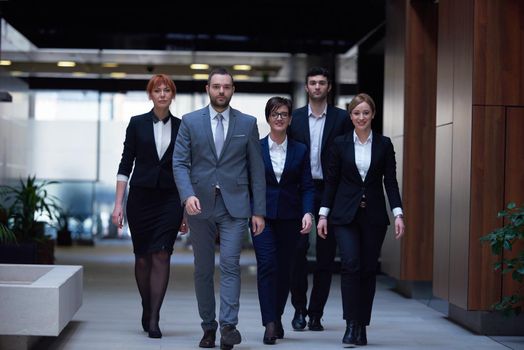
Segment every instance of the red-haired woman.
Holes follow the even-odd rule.
[[[129,180],[130,188],[126,208],[127,218],[131,234],[135,259],[135,276],[142,302],[142,326],[150,338],[161,338],[162,334],[159,327],[159,314],[169,281],[170,259],[178,232],[186,232],[186,226],[183,222],[183,212],[173,176],[172,159],[174,144],[181,121],[170,113],[169,108],[176,95],[176,85],[167,75],[159,74],[152,77],[147,86],[147,93],[153,104],[152,110],[147,113],[132,117],[127,128],[122,156],[117,175],[116,196],[112,220],[115,225],[122,227],[124,214],[123,205],[124,194]],[[133,169],[133,173],[130,180],[128,179]]]

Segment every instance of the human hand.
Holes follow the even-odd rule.
[[[115,205],[112,215],[112,220],[113,224],[119,228],[122,228],[123,226],[123,210],[121,206],[119,205]]]
[[[252,232],[253,236],[255,236],[261,233],[264,229],[265,225],[265,221],[263,216],[257,215],[253,215],[251,219],[252,227]]]
[[[186,199],[185,205],[185,209],[188,215],[196,215],[201,213],[201,208],[199,200],[196,196],[191,196]]]
[[[186,216],[184,214],[184,216],[179,229],[179,232],[183,235],[187,233],[188,233],[189,229]]]
[[[312,217],[310,213],[307,213],[303,216],[302,221],[302,230],[299,232],[302,234],[307,234],[311,231],[312,227]]]
[[[317,227],[317,232],[318,236],[324,239],[326,239],[328,234],[327,219],[326,217],[321,215],[318,222]]]
[[[399,239],[404,235],[405,231],[405,225],[403,219],[403,217],[399,216],[395,218],[395,238],[398,239]]]

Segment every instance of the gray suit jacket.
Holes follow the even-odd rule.
[[[209,106],[204,108],[184,115],[176,140],[173,156],[173,168],[174,178],[183,204],[189,196],[195,195],[199,199],[202,211],[194,217],[205,219],[212,215],[215,199],[215,188],[218,181],[225,205],[230,215],[236,218],[247,218],[253,215],[260,215],[265,216],[266,206],[266,188],[264,164],[262,159],[256,118],[231,108],[228,130],[221,155],[216,154],[210,119]]]

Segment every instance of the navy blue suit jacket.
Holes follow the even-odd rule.
[[[396,177],[396,164],[394,148],[390,138],[373,133],[370,167],[363,182],[355,162],[355,155],[353,135],[352,132],[336,138],[330,152],[330,160],[325,178],[325,187],[321,206],[330,208],[329,220],[330,224],[342,225],[351,223],[356,215],[362,196],[366,195],[366,212],[371,221],[377,224],[385,226],[389,224],[389,217],[387,212],[384,194],[384,188],[389,200],[390,208],[403,207]]]
[[[303,144],[288,138],[286,157],[285,164],[280,182],[278,182],[274,172],[270,156],[268,142],[268,135],[260,140],[263,160],[264,159],[266,184],[266,217],[269,219],[301,219],[305,213],[313,213],[314,186],[312,180],[310,166],[309,153],[306,146]]]
[[[322,171],[325,177],[327,169],[329,150],[335,138],[345,133],[353,130],[353,126],[350,119],[347,111],[333,106],[327,105],[326,116],[321,144],[321,161]],[[288,135],[293,139],[306,145],[309,151],[311,145],[309,125],[308,105],[307,105],[293,111],[291,124],[288,129]]]
[[[155,143],[153,127],[153,111],[140,115],[132,117],[127,128],[122,156],[118,171],[118,174],[129,176],[133,170],[132,176],[129,182],[130,186],[135,186],[149,188],[176,188],[173,176],[172,165],[172,158],[174,146],[181,120],[170,114],[169,117],[171,121],[171,141],[164,155],[159,159]]]

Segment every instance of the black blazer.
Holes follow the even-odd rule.
[[[278,182],[274,172],[270,155],[268,143],[268,135],[260,140],[263,160],[264,159],[266,184],[266,217],[270,219],[301,219],[305,213],[313,213],[314,187],[311,176],[309,156],[306,146],[289,138],[288,139],[286,158],[284,167],[280,182]]]
[[[342,109],[328,105],[326,113],[326,119],[324,127],[321,145],[321,161],[322,171],[325,176],[327,170],[329,150],[330,147],[336,137],[353,130],[353,126],[350,120],[348,112]],[[306,145],[309,153],[311,144],[310,135],[308,109],[308,105],[306,105],[293,111],[291,124],[288,129],[288,135],[293,139]]]
[[[336,138],[330,152],[330,160],[327,173],[325,175],[325,188],[321,206],[330,208],[329,220],[330,224],[344,225],[352,222],[358,209],[362,196],[366,195],[366,210],[372,221],[383,226],[389,225],[389,217],[387,212],[384,194],[384,187],[387,194],[391,208],[402,207],[402,204],[396,177],[396,163],[394,149],[390,139],[377,133],[373,133],[371,163],[364,182],[358,171],[355,161],[353,131],[342,136]]]
[[[123,151],[118,173],[127,176],[133,171],[129,184],[135,186],[149,188],[176,188],[173,175],[172,164],[172,158],[175,141],[181,121],[170,113],[169,117],[171,121],[171,141],[164,155],[159,160],[156,148],[153,129],[153,120],[154,114],[152,110],[148,113],[132,117],[127,128]]]

